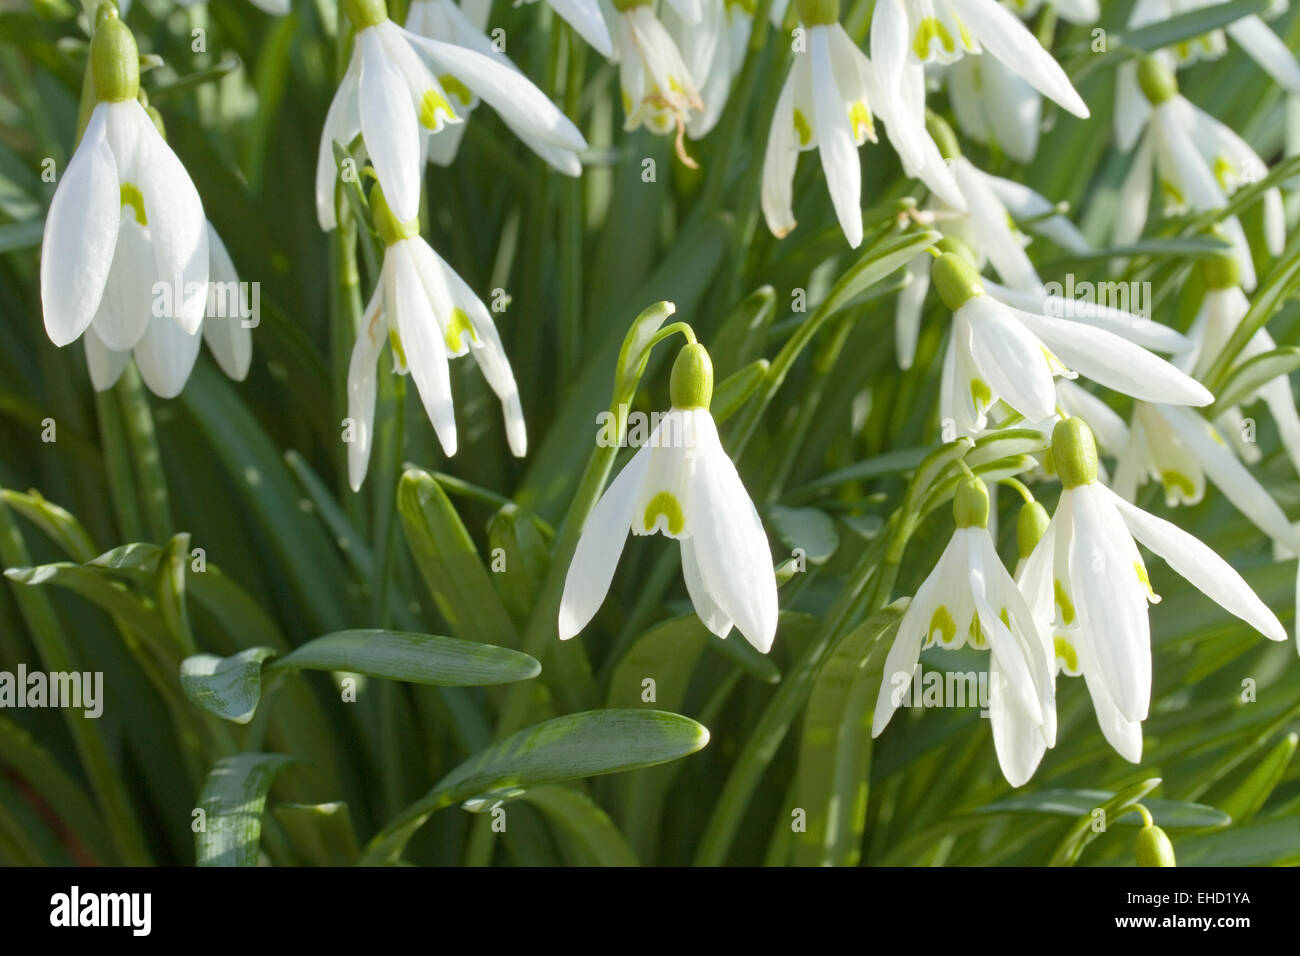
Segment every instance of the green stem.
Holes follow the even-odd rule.
[[[115,389],[121,405],[127,440],[134,463],[140,504],[149,540],[161,545],[166,543],[174,532],[169,495],[153,418],[143,383],[135,366],[129,363]]]

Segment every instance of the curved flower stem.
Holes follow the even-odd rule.
[[[174,530],[168,490],[151,409],[139,373],[133,364],[128,364],[115,389],[120,402],[128,445],[133,459],[139,505],[148,537],[153,542],[162,545],[169,540]]]

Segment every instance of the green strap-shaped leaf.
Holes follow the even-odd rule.
[[[453,686],[474,686],[505,683],[532,678],[541,672],[540,664],[528,655],[506,648],[440,636],[374,629],[359,629],[332,633],[308,642],[272,664],[271,668],[351,671],[376,677],[422,684]]]
[[[515,627],[488,575],[470,537],[453,504],[432,476],[420,469],[409,469],[403,475],[398,486],[397,505],[409,549],[439,610],[456,637],[516,648],[520,642]]]
[[[453,686],[480,686],[531,679],[541,672],[540,664],[532,657],[510,649],[446,637],[378,629],[360,629],[332,633],[310,641],[267,666],[267,670],[314,670],[345,671],[374,677],[430,685]],[[275,655],[273,647],[253,647],[226,658],[203,654],[191,656],[181,663],[181,684],[188,698],[199,706],[228,720],[246,724],[252,717],[260,700],[263,663]]]
[[[1295,865],[1300,862],[1300,816],[1287,816],[1275,820],[1261,821],[1208,834],[1192,836],[1179,841],[1175,847],[1178,866],[1238,866]]]
[[[253,647],[226,658],[208,654],[193,655],[181,662],[180,677],[181,686],[187,697],[199,707],[225,719],[242,724],[248,723],[253,716],[260,700],[262,663],[276,653],[271,647]]]
[[[758,389],[765,379],[771,364],[765,359],[758,359],[741,368],[720,382],[714,392],[710,410],[716,423],[722,423],[735,414]]]
[[[1224,411],[1246,401],[1261,387],[1279,377],[1288,375],[1300,367],[1300,348],[1283,346],[1252,357],[1234,368],[1229,374],[1215,399],[1214,405],[1206,411],[1206,418],[1213,421]]]
[[[1052,789],[1025,794],[1018,794],[972,810],[970,815],[1029,814],[1076,818],[1088,815],[1116,796],[1112,791],[1086,789]],[[1165,829],[1198,829],[1226,827],[1233,822],[1233,817],[1218,808],[1194,802],[1156,799],[1141,800],[1157,825]],[[1135,808],[1107,821],[1107,825],[1141,825],[1143,820]]]
[[[876,613],[846,635],[830,653],[816,679],[805,711],[799,757],[795,805],[807,814],[804,829],[796,835],[793,848],[796,865],[857,865],[867,806],[872,739],[870,732],[875,700],[879,692],[884,657],[908,603],[903,599]]]
[[[422,798],[391,820],[371,842],[361,862],[372,865],[396,862],[410,838],[434,811],[464,801],[472,801],[475,809],[536,786],[662,764],[697,751],[708,743],[708,730],[699,723],[678,714],[654,710],[609,709],[562,716],[525,729],[475,755],[450,772]]]
[[[1277,743],[1222,804],[1222,808],[1238,825],[1252,818],[1264,804],[1283,778],[1295,752],[1300,738],[1296,733],[1290,733]]]
[[[1261,13],[1268,7],[1270,0],[1237,0],[1231,2],[1204,6],[1125,33],[1111,41],[1143,51],[1155,51],[1197,37],[1223,27],[1245,16]]]
[[[199,866],[257,866],[264,804],[275,774],[295,758],[274,754],[245,753],[222,758],[209,774],[199,799],[199,807],[203,812],[195,837],[196,861]]]
[[[1099,821],[1107,827],[1118,820],[1162,782],[1160,777],[1148,779],[1118,792],[1112,797],[1080,817],[1059,844],[1049,860],[1050,866],[1073,866],[1078,860],[1086,846],[1102,832],[1094,825]],[[1099,809],[1102,816],[1096,816]]]

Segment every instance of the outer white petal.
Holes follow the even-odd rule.
[[[648,465],[651,448],[647,445],[638,450],[614,481],[607,488],[585,523],[567,573],[558,616],[558,633],[561,640],[567,640],[581,631],[593,617],[606,595],[629,532],[635,506]]]
[[[359,334],[351,355],[347,379],[348,415],[353,424],[353,439],[348,448],[349,483],[354,492],[359,491],[366,475],[373,438],[373,424],[376,395],[377,364],[386,338],[387,319],[379,313],[378,301],[382,295],[382,289],[377,289],[376,294],[364,317],[364,325]]]
[[[1080,323],[1048,318],[1016,310],[1014,315],[1067,365],[1082,375],[1110,388],[1143,400],[1178,405],[1209,405],[1214,398],[1202,385],[1164,360],[1113,333]]]
[[[988,184],[987,177],[963,157],[953,162],[953,169],[958,185],[966,199],[972,223],[979,240],[979,248],[986,253],[1003,281],[1012,287],[1036,289],[1042,286],[1037,273],[1009,224],[1007,210]]]
[[[1014,694],[1008,692],[1010,683],[996,657],[991,656],[989,663],[989,680],[990,688],[989,713],[997,758],[1005,778],[1012,787],[1020,787],[1031,779],[1045,753],[1047,745],[1040,728]]]
[[[359,80],[361,68],[361,49],[358,43],[354,48],[349,64],[327,112],[319,148],[315,182],[315,196],[318,221],[323,231],[331,231],[336,227],[335,192],[337,169],[332,146],[336,140],[346,147],[361,131],[359,100]]]
[[[390,324],[396,324],[408,366],[428,416],[448,457],[454,456],[457,448],[457,434],[451,390],[447,351],[433,305],[422,283],[410,245],[419,239],[398,241],[388,248],[383,269],[386,286],[385,307]]]
[[[891,143],[898,154],[906,174],[920,179],[933,193],[954,210],[966,211],[968,205],[951,171],[925,126],[925,74],[921,64],[904,60],[901,74],[894,78],[895,96],[885,96],[882,91],[877,105]]]
[[[422,167],[419,129],[409,87],[403,74],[391,60],[378,27],[361,30],[356,41],[361,51],[361,65],[359,85],[359,104],[362,136],[387,201],[398,220],[404,222],[418,217]]]
[[[1152,134],[1148,133],[1143,139],[1121,188],[1117,206],[1112,240],[1118,245],[1128,245],[1140,238],[1147,222],[1155,171],[1155,158]]]
[[[784,83],[774,113],[765,152],[762,172],[761,205],[769,230],[778,238],[783,237],[797,226],[793,211],[792,184],[798,157],[798,150],[795,143],[794,110],[795,71],[801,68],[801,61],[796,61]]]
[[[198,331],[187,333],[170,318],[156,316],[151,318],[146,332],[134,349],[134,358],[142,379],[149,389],[162,398],[173,398],[181,392],[191,372],[201,346],[201,336]]]
[[[897,360],[901,369],[909,369],[913,362],[922,319],[924,303],[930,283],[930,258],[926,253],[913,258],[906,267],[907,283],[899,294],[895,310],[895,340]]]
[[[870,29],[870,43],[871,57],[878,77],[882,100],[892,101],[897,98],[900,79],[909,54],[909,23],[903,0],[877,0],[873,11]]]
[[[106,141],[106,103],[95,107],[81,141],[58,184],[46,218],[40,260],[41,297],[46,331],[53,344],[61,347],[75,340],[88,328],[98,309],[114,256],[120,218],[120,191],[114,156]]]
[[[995,398],[999,397],[1032,421],[1040,421],[1052,415],[1055,404],[1055,393],[1051,368],[1038,338],[1011,314],[1010,309],[986,294],[974,297],[960,308],[971,324],[971,352],[982,379],[988,384]]]
[[[116,352],[108,349],[102,342],[92,329],[83,337],[89,375],[95,391],[106,391],[112,387],[120,377],[131,357],[131,352]]]
[[[567,22],[594,48],[604,57],[609,58],[613,55],[613,45],[608,27],[595,0],[548,0],[552,8]]]
[[[206,311],[209,270],[209,258],[207,222],[197,190],[184,167],[141,106],[134,102],[116,105],[128,106],[139,135],[138,175],[159,278],[175,284],[179,278],[184,285],[177,285],[173,295],[174,319],[187,333],[197,333]]]
[[[1190,344],[1186,336],[1169,327],[1130,312],[1078,298],[1071,298],[1042,291],[1016,289],[983,279],[986,293],[1018,310],[1046,317],[1079,322],[1114,333],[1141,347],[1167,353],[1178,353],[1187,349]]]
[[[861,191],[861,171],[856,143],[831,66],[828,27],[814,26],[808,30],[812,74],[813,120],[817,132],[819,152],[833,206],[842,229],[851,247],[855,248],[861,244],[863,233],[860,199]]]
[[[1232,567],[1201,541],[1169,522],[1150,514],[1127,502],[1107,489],[1102,488],[1102,494],[1110,499],[1137,540],[1166,560],[1170,567],[1221,606],[1250,625],[1270,640],[1285,641],[1288,637],[1276,617]]]
[[[1129,721],[1119,710],[1096,672],[1094,664],[1087,659],[1089,647],[1086,641],[1080,641],[1076,646],[1076,652],[1085,660],[1081,665],[1084,678],[1091,697],[1099,726],[1107,742],[1125,759],[1133,763],[1140,763],[1143,747],[1141,721]]]
[[[1069,546],[1069,570],[1070,592],[1085,640],[1090,643],[1100,677],[1125,719],[1139,721],[1147,716],[1151,687],[1151,658],[1147,596],[1130,558],[1137,553],[1111,502],[1119,499],[1097,482],[1071,490],[1073,533]]]
[[[731,460],[722,447],[711,416],[703,408],[686,413],[693,416],[696,441],[695,466],[689,504],[696,557],[703,582],[711,597],[747,640],[763,654],[770,650],[777,626],[778,606],[776,583],[770,548],[759,516]]]
[[[250,367],[252,352],[251,329],[244,326],[244,317],[249,311],[242,285],[228,252],[215,229],[207,223],[210,258],[210,283],[223,285],[221,300],[226,303],[226,315],[208,315],[202,326],[203,338],[219,365],[228,377],[236,381],[243,381]]]
[[[1041,122],[1042,102],[1039,92],[1014,70],[993,57],[974,58],[979,64],[989,123],[994,139],[1011,158],[1021,163],[1031,163],[1036,153]]]
[[[725,638],[730,632],[734,623],[719,606],[710,593],[703,577],[695,551],[697,539],[692,535],[681,539],[680,544],[683,575],[688,591],[697,615],[709,630],[720,638]]]
[[[1075,115],[1085,119],[1091,114],[1061,67],[1017,18],[994,0],[952,0],[953,6],[986,51],[1023,77],[1038,90]]]
[[[924,641],[929,635],[929,627],[937,607],[947,595],[955,573],[960,579],[960,572],[964,570],[965,543],[955,538],[950,541],[930,574],[920,586],[904,614],[883,666],[881,686],[873,714],[872,737],[879,737],[900,704],[896,690],[906,681],[910,681],[919,661],[919,655]]]
[[[1226,27],[1227,31],[1232,37],[1270,76],[1291,93],[1300,93],[1300,65],[1291,51],[1281,39],[1260,17],[1253,15],[1241,18]]]
[[[1119,66],[1117,72],[1116,104],[1115,113],[1116,145],[1124,152],[1131,150],[1148,123],[1152,107],[1139,87],[1137,76],[1137,63],[1133,61],[1126,61]]]

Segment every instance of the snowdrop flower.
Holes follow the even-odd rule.
[[[877,0],[871,31],[871,56],[879,74],[882,100],[893,101],[906,71],[930,62],[953,63],[967,54],[988,53],[1037,90],[1076,116],[1087,119],[1089,111],[1061,67],[1017,18],[995,0]]]
[[[1286,45],[1259,16],[1251,15],[1240,18],[1227,26],[1227,31],[1251,58],[1280,85],[1293,94],[1300,94],[1300,64]],[[1116,93],[1116,121],[1118,145],[1125,151],[1131,149],[1146,122],[1150,107],[1142,94],[1138,81],[1138,64],[1129,61],[1119,68]],[[1199,37],[1184,41],[1156,54],[1173,70],[1178,64],[1221,56],[1227,50],[1223,30],[1214,30]],[[1132,9],[1128,26],[1133,29],[1164,21],[1175,15],[1224,1],[1220,0],[1139,0]],[[1277,7],[1284,12],[1287,3],[1283,0]]]
[[[873,715],[872,737],[879,737],[898,707],[902,690],[911,682],[922,648],[936,645],[952,650],[966,645],[989,650],[989,708],[996,753],[1005,778],[1015,788],[1029,781],[1047,748],[1055,745],[1056,717],[1051,657],[1046,653],[1029,607],[999,558],[988,529],[989,497],[982,480],[968,476],[959,484],[953,501],[957,528],[931,574],[920,587],[903,616],[883,668],[884,677]]]
[[[1082,375],[1104,386],[1135,397],[1175,404],[1207,405],[1213,398],[1201,384],[1158,357],[1112,332],[1083,323],[1022,311],[986,295],[980,278],[971,265],[955,253],[941,253],[933,266],[932,278],[941,299],[953,315],[952,343],[944,364],[941,403],[944,417],[953,420],[960,435],[972,435],[984,430],[989,409],[1000,399],[1031,422],[1047,421],[1055,412],[1054,375]]]
[[[138,51],[132,34],[111,9],[104,12],[91,42],[90,65],[96,103],[75,153],[59,181],[45,223],[40,266],[41,294],[46,332],[56,346],[68,345],[91,326],[107,348],[127,352],[141,340],[153,318],[173,323],[182,334],[196,334],[205,311],[209,265],[208,232],[199,195],[184,168],[136,97],[139,91]]]
[[[485,305],[451,267],[420,237],[418,220],[399,221],[378,184],[370,193],[370,208],[385,251],[380,280],[364,314],[364,321],[352,353],[348,374],[348,415],[355,429],[348,449],[349,479],[354,491],[359,489],[365,477],[371,445],[376,392],[376,366],[386,339],[390,344],[398,372],[411,374],[428,415],[446,455],[453,457],[457,449],[457,435],[451,391],[448,359],[471,353],[503,406],[507,439],[514,456],[526,455],[526,432],[518,390],[497,330]]]
[[[495,56],[449,42],[419,36],[388,20],[385,0],[343,0],[342,6],[357,31],[350,63],[327,113],[318,154],[315,188],[318,220],[326,232],[336,227],[334,188],[338,173],[333,151],[334,141],[347,145],[360,132],[368,156],[400,222],[417,217],[426,138],[440,133],[447,125],[464,122],[447,95],[449,85],[462,105],[472,108],[480,99],[489,103],[524,143],[557,170],[577,177],[582,169],[577,154],[586,149],[586,141],[568,118],[528,79]],[[485,39],[467,21],[456,20],[465,36]],[[454,18],[455,7],[448,3],[440,12]]]
[[[728,99],[732,82],[743,66],[751,31],[753,10],[731,0],[703,0],[700,21],[691,23],[671,7],[663,9],[663,23],[679,49],[689,75],[695,78],[704,109],[689,116],[686,127],[687,135],[692,139],[701,139],[715,126]]]
[[[1147,127],[1121,191],[1114,233],[1116,244],[1123,245],[1140,238],[1146,223],[1153,183],[1157,175],[1166,211],[1176,213],[1186,210],[1202,212],[1224,208],[1228,197],[1241,186],[1264,178],[1269,171],[1261,159],[1236,133],[1179,95],[1175,74],[1156,56],[1143,57],[1138,69],[1138,83],[1150,108],[1146,117]],[[1263,197],[1266,244],[1272,256],[1280,255],[1285,244],[1285,219],[1280,189],[1272,188]],[[1220,227],[1235,249],[1245,290],[1254,290],[1256,279],[1249,246],[1239,220],[1234,215],[1221,221]]]
[[[672,37],[655,14],[652,0],[613,0],[616,9],[613,31],[616,59],[619,64],[622,101],[625,115],[624,131],[632,131],[644,125],[656,134],[666,134],[676,129],[678,157],[692,169],[697,165],[685,152],[683,140],[689,115],[705,109],[696,83]]]
[[[769,652],[776,632],[778,609],[775,574],[768,542],[756,510],[734,466],[721,445],[709,408],[713,377],[708,351],[693,341],[681,350],[672,370],[670,389],[672,408],[608,488],[587,519],[568,571],[558,617],[559,638],[569,639],[584,629],[606,596],[629,530],[640,536],[660,532],[679,541],[686,589],[702,622],[712,633],[725,638],[733,626],[760,652]]]
[[[838,221],[851,247],[858,247],[863,237],[861,210],[861,172],[857,150],[866,140],[877,141],[869,102],[872,85],[871,64],[838,23],[839,0],[797,0],[800,20],[807,32],[807,50],[797,50],[794,63],[783,86],[772,121],[764,159],[762,182],[762,208],[769,228],[779,239],[795,228],[792,187],[798,152],[817,148]]]
[[[145,331],[132,350],[115,350],[104,344],[94,323],[84,337],[87,365],[92,384],[96,391],[105,391],[115,385],[133,355],[143,383],[160,398],[173,398],[181,392],[194,366],[199,351],[200,333],[188,333],[168,317],[151,315]],[[251,327],[243,321],[251,315],[245,292],[228,252],[211,223],[206,223],[210,265],[209,293],[201,337],[226,375],[236,381],[244,381],[251,363],[252,349]]]
[[[1287,639],[1279,621],[1231,566],[1195,537],[1129,503],[1097,481],[1097,455],[1092,433],[1082,419],[1070,418],[1057,425],[1052,436],[1053,461],[1064,487],[1055,513],[1023,568],[1020,584],[1040,625],[1040,639],[1051,648],[1063,671],[1083,674],[1104,736],[1125,759],[1138,763],[1142,755],[1141,722],[1147,717],[1151,690],[1151,657],[1148,604],[1157,602],[1136,542],[1163,557],[1170,567],[1203,593],[1273,641]]]

